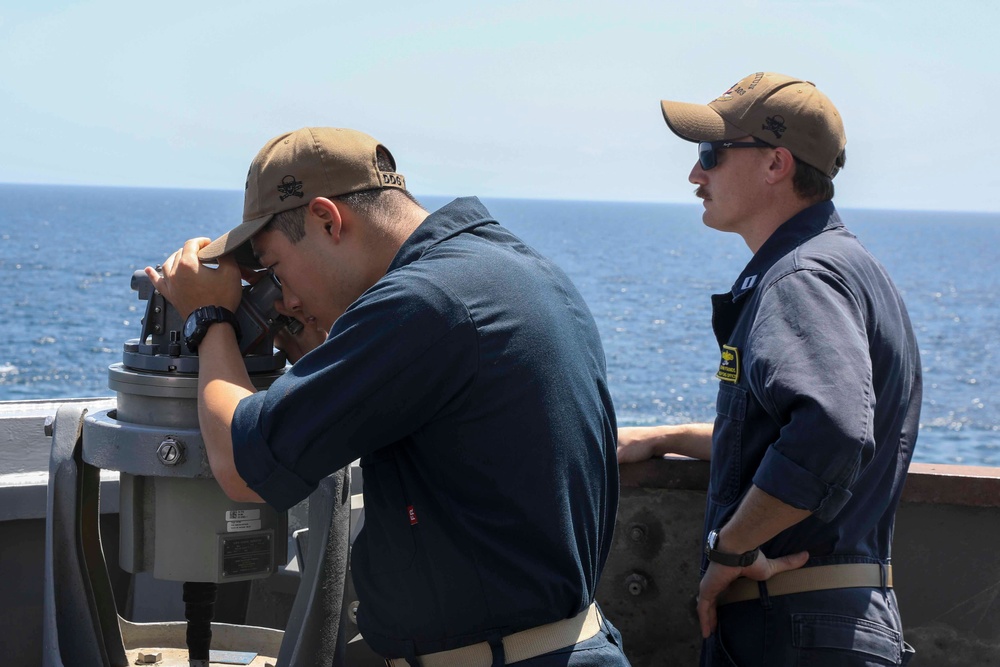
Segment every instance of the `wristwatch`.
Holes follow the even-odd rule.
[[[232,326],[238,340],[240,335],[240,329],[235,314],[225,308],[217,306],[203,306],[195,310],[189,315],[184,324],[183,331],[185,342],[191,352],[196,353],[199,345],[204,338],[210,326],[216,323],[227,322]]]
[[[719,535],[717,530],[711,530],[708,535],[705,546],[705,554],[708,560],[723,565],[731,567],[746,567],[754,563],[759,555],[760,551],[759,547],[747,552],[740,554],[727,553],[717,550]]]

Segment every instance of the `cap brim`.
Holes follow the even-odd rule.
[[[716,141],[735,138],[747,134],[725,120],[713,109],[707,105],[661,100],[661,107],[664,118],[670,130],[682,139],[693,142]]]
[[[262,268],[253,252],[250,240],[272,219],[274,215],[267,215],[260,218],[245,222],[216,239],[199,251],[199,259],[204,262],[212,262],[223,256],[232,254],[240,265],[255,269]]]

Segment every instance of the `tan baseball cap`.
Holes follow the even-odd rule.
[[[846,137],[841,117],[831,101],[810,82],[780,74],[757,72],[742,79],[719,97],[705,105],[663,100],[661,106],[666,123],[673,132],[683,139],[694,142],[727,140],[749,135],[775,146],[785,147],[797,158],[832,177],[839,171],[837,160],[846,147]]]
[[[200,250],[199,257],[202,261],[212,261],[234,252],[239,263],[259,269],[259,264],[253,254],[249,240],[278,213],[304,205],[316,197],[332,197],[370,189],[385,188],[406,188],[402,174],[378,170],[377,150],[389,151],[372,137],[359,131],[341,128],[311,127],[280,135],[268,141],[253,160],[247,177],[242,223]]]

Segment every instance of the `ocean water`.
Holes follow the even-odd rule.
[[[223,191],[0,185],[0,400],[109,396],[107,367],[121,360],[122,342],[138,336],[143,304],[129,287],[132,271],[160,262],[190,237],[219,235],[241,218],[242,191]],[[727,290],[751,255],[740,237],[704,228],[699,204],[659,204],[483,199],[499,221],[561,265],[577,284],[597,319],[606,351],[610,384],[621,425],[713,420],[718,353],[710,325],[710,294]],[[1000,466],[1000,343],[1000,310],[993,301],[1000,288],[1000,214],[842,210],[846,224],[887,267],[905,297],[917,333],[925,374],[924,405],[915,461]],[[448,200],[443,197],[420,198],[431,211]]]

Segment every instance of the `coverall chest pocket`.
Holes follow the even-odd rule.
[[[742,441],[747,401],[747,392],[738,386],[722,382],[717,396],[717,414],[713,435],[710,483],[710,498],[715,504],[728,505],[735,501],[739,496],[741,484],[741,475]]]
[[[396,456],[380,451],[362,460],[362,467],[364,479],[365,523],[358,539],[364,542],[371,573],[385,573],[406,570],[412,563],[415,551],[413,511],[407,496]]]

